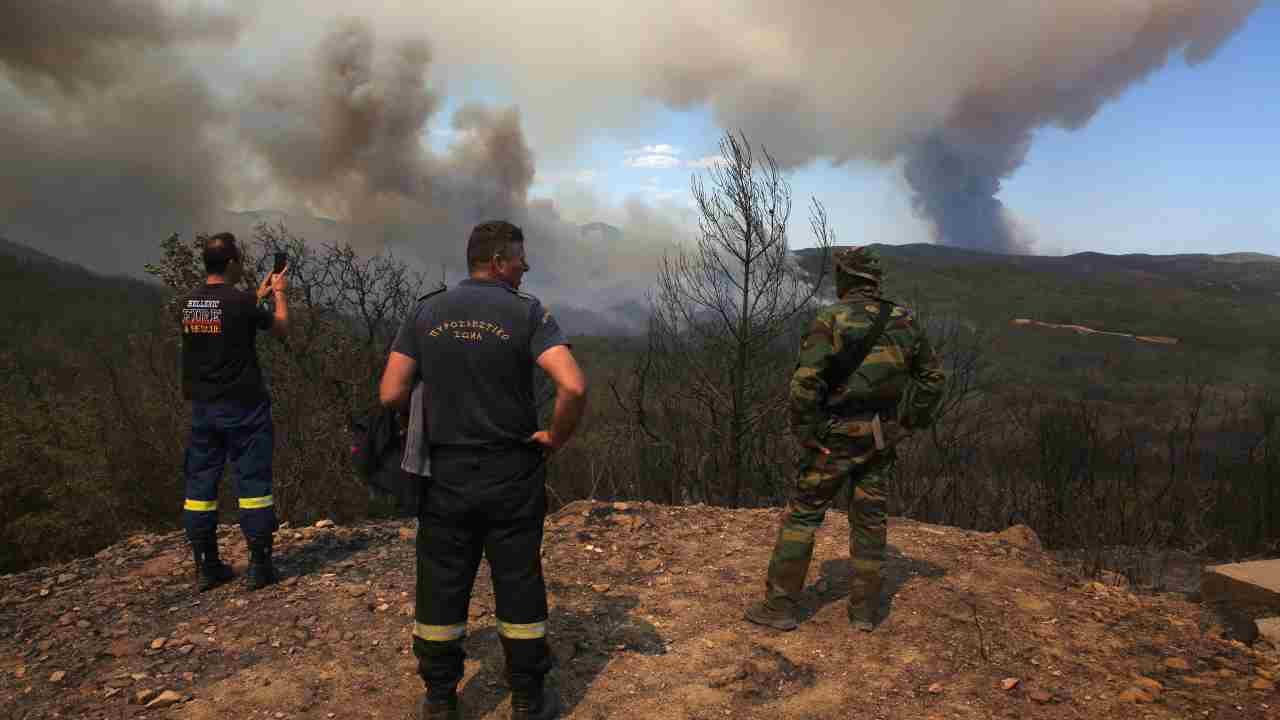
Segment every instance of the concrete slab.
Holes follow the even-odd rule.
[[[1280,559],[1266,560],[1204,567],[1201,577],[1201,599],[1206,602],[1223,604],[1252,618],[1280,615]]]
[[[1269,641],[1274,645],[1280,648],[1280,617],[1268,617],[1255,620],[1256,627],[1259,636]]]

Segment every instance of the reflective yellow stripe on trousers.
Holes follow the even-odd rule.
[[[462,638],[465,634],[466,627],[465,623],[450,625],[428,625],[420,623],[415,623],[413,634],[418,638],[429,641],[445,642]]]
[[[242,509],[259,509],[269,507],[273,505],[273,497],[270,495],[266,496],[249,498],[239,498],[239,507]]]
[[[509,639],[523,640],[543,638],[546,634],[546,625],[545,621],[541,622],[522,624],[508,623],[498,619],[497,622],[497,629],[500,635]]]
[[[205,501],[201,500],[185,499],[184,506],[185,510],[200,512],[207,512],[216,511],[217,507],[217,500]]]

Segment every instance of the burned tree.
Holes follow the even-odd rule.
[[[757,157],[744,135],[726,134],[719,145],[723,161],[707,170],[707,182],[695,175],[690,183],[700,219],[696,244],[663,257],[653,297],[648,348],[636,366],[629,398],[618,397],[650,441],[668,451],[686,498],[742,505],[751,490],[768,487],[791,462],[784,410],[797,333],[822,284],[832,237],[822,204],[812,201],[811,228],[822,258],[816,277],[802,270],[789,250],[787,226],[791,210],[791,190],[773,158],[763,148]]]

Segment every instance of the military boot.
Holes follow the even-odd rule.
[[[560,715],[560,698],[555,691],[538,686],[532,689],[513,689],[511,703],[511,720],[552,720]]]
[[[786,599],[772,599],[758,602],[750,606],[744,613],[745,619],[756,624],[784,631],[794,630],[799,626],[794,607],[794,602]]]
[[[865,632],[873,631],[877,623],[880,600],[881,580],[878,576],[873,579],[854,579],[848,601],[848,616],[851,624],[855,629]]]
[[[423,693],[418,704],[417,720],[460,720],[460,712],[456,692],[451,692],[443,696],[433,696],[429,693]]]
[[[197,587],[199,592],[204,592],[233,578],[234,574],[233,570],[219,559],[216,535],[194,538],[190,541],[198,574]]]
[[[256,538],[250,542],[250,564],[246,576],[246,586],[251,591],[256,590],[276,582],[278,578],[272,563],[272,549],[273,539],[270,534],[263,538]]]

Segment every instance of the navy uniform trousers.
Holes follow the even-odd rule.
[[[241,529],[251,546],[258,540],[265,540],[276,530],[277,523],[272,494],[273,429],[270,400],[264,400],[256,405],[245,405],[233,401],[193,402],[191,435],[184,459],[186,494],[184,506],[184,526],[190,540],[212,539],[216,533],[218,484],[228,459],[233,465],[239,499]]]
[[[545,469],[543,453],[536,445],[493,450],[462,448],[432,448],[431,477],[421,494],[417,545],[416,618],[413,647],[428,694],[450,693],[463,676],[463,649],[471,592],[482,555],[488,559],[496,602],[496,627],[504,650],[508,680],[513,690],[539,688],[553,661],[546,640],[547,601],[541,562],[541,550],[546,509]]]

